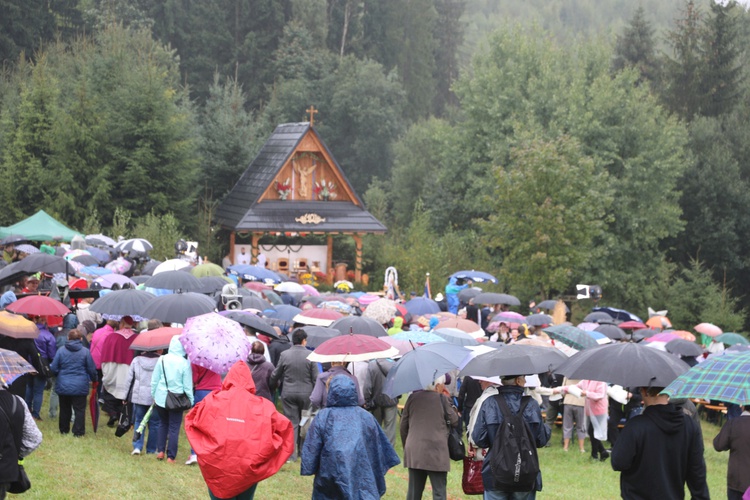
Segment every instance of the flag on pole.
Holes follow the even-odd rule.
[[[426,280],[424,286],[423,298],[424,297],[430,299],[431,299],[431,294],[429,276],[431,275],[428,273],[426,273]]]

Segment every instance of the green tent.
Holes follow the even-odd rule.
[[[45,241],[58,240],[70,242],[73,237],[81,234],[67,227],[52,217],[42,210],[39,210],[36,214],[13,225],[6,227],[0,228],[0,237],[4,237],[12,234],[16,234],[24,236],[32,241]]]

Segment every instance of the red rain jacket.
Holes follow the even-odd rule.
[[[187,414],[185,424],[187,437],[198,458],[200,469],[210,491],[219,498],[231,498],[245,491],[253,485],[275,474],[292,454],[294,449],[293,427],[290,421],[276,410],[275,406],[269,400],[255,395],[255,386],[250,369],[245,362],[239,361],[232,366],[222,385],[221,390],[210,393]]]

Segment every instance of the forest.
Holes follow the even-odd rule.
[[[0,177],[0,225],[9,225],[41,208],[77,230],[149,237],[167,254],[179,236],[200,241],[202,252],[217,262],[227,249],[228,235],[212,224],[214,211],[278,123],[306,121],[305,108],[315,105],[317,130],[372,213],[389,227],[388,235],[367,237],[364,253],[373,288],[382,284],[382,269],[396,264],[403,289],[420,290],[428,271],[436,291],[450,272],[467,267],[493,272],[501,281],[494,288],[530,300],[573,295],[577,283],[600,284],[607,304],[643,313],[647,307],[669,309],[672,320],[684,325],[710,321],[729,331],[748,329],[750,297],[750,83],[747,78],[750,15],[741,3],[686,0],[392,0],[0,0]],[[347,257],[346,237],[337,245]]]

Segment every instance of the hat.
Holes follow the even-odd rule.
[[[436,302],[440,302],[445,299],[442,293],[438,293],[435,297],[434,299]]]
[[[82,322],[80,326],[84,329],[86,334],[88,334],[92,333],[96,330],[96,326],[94,322],[91,320],[86,320]]]
[[[30,281],[40,281],[38,275],[36,274],[34,274],[27,277],[27,282]]]

